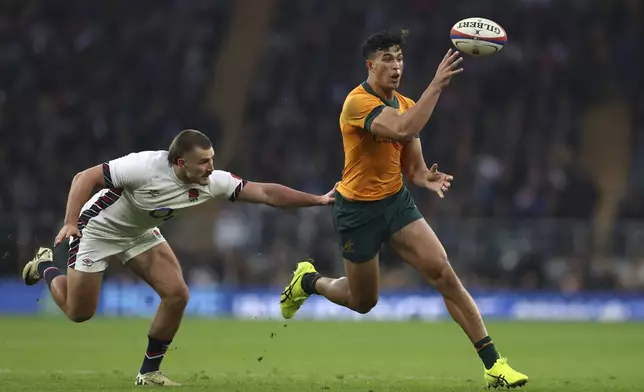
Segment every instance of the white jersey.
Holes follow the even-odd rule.
[[[246,182],[228,172],[215,170],[209,177],[209,185],[185,184],[178,179],[168,161],[168,151],[146,151],[131,154],[102,164],[106,188],[98,192],[84,205],[78,221],[78,226],[85,236],[108,239],[137,237],[175,217],[180,210],[197,205],[212,199],[224,198],[234,202],[246,183]]]

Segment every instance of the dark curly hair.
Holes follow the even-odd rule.
[[[371,36],[362,44],[361,49],[362,54],[365,59],[369,59],[373,54],[381,50],[385,50],[393,46],[397,46],[402,50],[406,44],[405,40],[409,33],[409,30],[401,30],[398,32],[394,32],[386,30],[377,33]]]

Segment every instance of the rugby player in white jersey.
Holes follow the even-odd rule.
[[[194,130],[183,130],[173,141],[168,151],[147,151],[131,154],[82,171],[73,178],[68,198],[64,225],[55,239],[54,246],[70,237],[67,275],[53,265],[53,251],[48,248],[40,248],[34,259],[25,266],[22,276],[27,285],[34,285],[42,278],[47,284],[55,302],[71,321],[78,322],[89,320],[96,311],[103,274],[110,258],[116,257],[147,283],[159,294],[161,301],[148,334],[148,346],[135,385],[173,386],[178,384],[159,371],[161,360],[179,328],[189,297],[189,292],[177,259],[157,227],[176,216],[181,210],[214,199],[260,203],[280,208],[294,208],[333,204],[333,191],[321,196],[300,192],[278,184],[247,182],[230,173],[214,169],[214,153],[211,142],[204,134]],[[97,188],[103,189],[91,196],[92,191]]]

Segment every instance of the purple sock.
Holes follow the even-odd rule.
[[[62,275],[62,272],[58,268],[53,265],[53,262],[43,262],[38,265],[38,270],[39,274],[49,287],[51,288],[51,282],[58,276]]]
[[[158,339],[148,336],[148,345],[141,369],[139,373],[143,374],[159,370],[160,365],[171,342],[170,340],[162,340]]]

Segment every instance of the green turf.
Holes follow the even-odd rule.
[[[183,383],[182,391],[459,391],[480,391],[482,387],[482,367],[473,349],[453,323],[390,323],[246,322],[187,319],[164,362],[163,369],[175,380]],[[46,318],[0,318],[0,391],[54,391],[131,390],[146,344],[147,320],[98,319],[82,324],[74,324],[64,319]],[[525,391],[637,391],[644,385],[644,324],[608,324],[490,323],[490,333],[511,364],[532,377]]]

